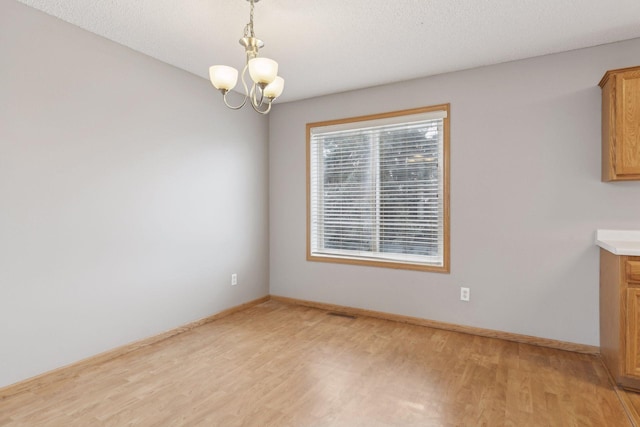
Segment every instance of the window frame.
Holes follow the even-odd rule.
[[[306,252],[306,261],[311,261],[390,268],[443,273],[450,273],[450,103],[442,104],[411,109],[318,122],[306,123],[306,205],[307,209]],[[326,254],[318,255],[312,254],[311,193],[311,136],[313,128],[384,119],[394,117],[415,115],[443,110],[447,114],[443,119],[442,152],[442,216],[443,232],[442,265],[435,265],[378,259],[367,259],[363,257],[350,257],[342,255],[330,255]]]

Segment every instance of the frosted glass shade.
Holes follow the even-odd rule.
[[[263,94],[265,97],[274,99],[281,95],[283,91],[284,85],[284,79],[278,76],[274,80],[265,87]]]
[[[230,90],[234,88],[237,82],[238,75],[238,71],[231,67],[222,65],[210,66],[209,73],[211,82],[216,89]]]
[[[268,58],[253,58],[248,62],[249,72],[252,80],[256,83],[261,83],[268,84],[272,82],[277,77],[278,66],[277,62]]]

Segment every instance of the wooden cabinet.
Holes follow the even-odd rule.
[[[607,71],[600,82],[602,90],[602,181],[640,180],[640,66]]]
[[[635,390],[640,390],[640,257],[615,255],[604,249],[600,249],[600,341],[602,358],[616,382],[623,387]]]
[[[631,288],[627,289],[627,301],[626,306],[627,314],[626,318],[627,322],[626,328],[627,332],[625,353],[626,351],[626,365],[625,370],[628,375],[634,378],[640,378],[640,354],[638,346],[640,345],[640,338],[638,328],[640,305],[640,287],[638,288]]]

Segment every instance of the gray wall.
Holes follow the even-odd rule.
[[[224,108],[217,92],[204,80],[140,54],[13,1],[1,1],[0,6],[0,387],[124,344],[147,337],[268,294],[268,194],[267,119],[249,111],[235,112]],[[238,272],[239,286],[230,287],[230,274]]]
[[[281,105],[270,116],[270,291],[275,295],[330,303],[598,346],[598,251],[593,242],[596,228],[640,229],[640,182],[600,183],[600,90],[597,84],[606,70],[640,63],[640,39],[630,41],[525,60]],[[451,102],[451,275],[310,262],[305,261],[305,123],[430,105]],[[459,286],[471,287],[471,303],[459,301]]]

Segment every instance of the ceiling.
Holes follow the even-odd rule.
[[[286,81],[284,93],[278,102],[290,101],[547,54],[640,37],[640,0],[286,0],[261,0],[255,7],[255,34],[266,43],[259,55],[278,60],[280,74]],[[208,66],[216,64],[230,65],[242,69],[245,50],[237,43],[249,18],[249,3],[244,0],[18,0],[26,4],[162,61],[208,79]]]

